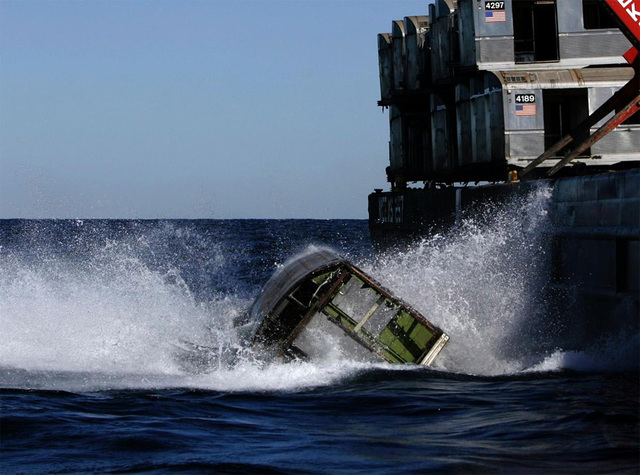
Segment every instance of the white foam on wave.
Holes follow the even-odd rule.
[[[34,370],[119,372],[124,373],[177,373],[179,369],[170,352],[172,339],[190,337],[201,330],[216,312],[223,311],[230,314],[246,302],[232,302],[229,298],[203,303],[196,302],[177,269],[154,270],[123,248],[114,249],[113,242],[108,244],[88,260],[76,261],[58,256],[44,256],[40,259],[28,261],[9,255],[1,255],[0,298],[3,303],[0,313],[0,363],[4,366]]]
[[[638,371],[640,364],[640,335],[635,334],[621,330],[619,334],[603,340],[597,345],[583,351],[567,351],[558,349],[547,356],[539,363],[527,369],[528,372],[548,372],[564,370],[571,370],[583,372],[632,371]]]
[[[145,236],[136,243],[109,242],[91,252],[90,259],[78,260],[68,256],[43,255],[38,259],[25,259],[0,251],[0,386],[72,390],[185,387],[223,391],[291,391],[335,384],[363,371],[374,369],[412,370],[416,367],[353,362],[331,352],[321,361],[263,365],[246,352],[246,337],[233,323],[248,307],[251,301],[232,293],[211,296],[207,301],[197,301],[177,269],[167,266],[150,266],[136,255],[135,246],[149,246],[148,239],[163,240],[161,236]],[[602,347],[582,352],[537,347],[537,340],[545,337],[531,333],[532,328],[542,333],[553,329],[535,325],[545,263],[544,233],[548,230],[547,213],[551,189],[542,187],[522,199],[518,206],[495,207],[463,220],[456,231],[426,239],[405,250],[388,253],[357,264],[451,336],[449,342],[434,363],[438,371],[487,376],[574,369],[579,371],[637,369],[638,338],[621,335],[618,341],[608,340]],[[181,341],[216,349],[205,371],[197,374],[177,354],[176,347]],[[223,280],[229,264],[220,251],[206,268],[214,280],[218,269]],[[171,229],[158,232],[179,232]]]
[[[547,209],[551,192],[548,187],[540,187],[522,199],[518,206],[495,206],[465,219],[457,229],[422,241],[406,250],[390,253],[370,264],[367,269],[449,335],[451,339],[436,361],[436,367],[445,371],[481,375],[513,374],[523,370],[530,364],[529,355],[524,354],[524,342],[519,334],[524,321],[533,317],[532,310],[540,284],[538,280],[544,261],[542,257],[546,250],[542,244],[542,236],[548,225]]]
[[[79,391],[157,388],[192,388],[225,391],[289,391],[328,385],[375,365],[345,361],[334,354],[323,361],[264,365],[246,350],[247,335],[233,325],[251,303],[235,294],[211,295],[208,301],[197,301],[177,269],[165,266],[152,267],[139,258],[136,246],[148,246],[149,236],[134,243],[107,241],[102,247],[91,250],[89,259],[78,260],[60,255],[42,255],[37,259],[28,259],[0,252],[0,355],[0,387]],[[189,345],[201,345],[212,350],[206,368],[186,363],[179,349],[185,341]],[[219,267],[224,278],[224,256],[217,256]]]
[[[311,362],[299,361],[266,366],[244,362],[229,367],[212,370],[201,374],[182,373],[178,374],[138,373],[105,373],[99,372],[38,370],[20,371],[13,368],[0,368],[0,387],[40,390],[57,390],[73,392],[88,392],[118,390],[162,390],[178,388],[224,392],[295,392],[336,385],[357,375],[376,369],[399,371],[411,371],[415,367],[395,365],[384,363],[361,363],[345,360],[333,363],[317,361]]]
[[[554,314],[553,308],[547,308],[545,276],[549,276],[548,237],[550,226],[547,209],[550,204],[551,188],[543,186],[533,190],[514,204],[485,209],[475,217],[467,217],[456,230],[426,239],[405,250],[387,254],[366,265],[366,269],[451,336],[449,342],[435,361],[435,368],[444,371],[474,375],[490,376],[563,370],[598,371],[638,370],[638,334],[621,329],[619,335],[608,335],[598,344],[576,351],[568,351],[554,345],[563,344],[554,329],[563,322],[566,316]]]
[[[209,389],[227,392],[257,392],[298,391],[334,385],[359,373],[378,368],[390,369],[391,365],[383,363],[363,363],[345,360],[331,362],[325,361],[304,362],[299,361],[282,364],[273,364],[266,367],[252,364],[241,363],[231,368],[191,377],[184,381],[190,388]]]

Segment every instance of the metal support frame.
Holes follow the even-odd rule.
[[[620,111],[593,135],[597,134],[606,126],[606,133],[599,133],[597,140],[591,140],[593,136],[589,136],[589,130],[597,123],[617,108],[623,107],[623,111],[638,101],[637,95],[630,103],[628,98],[633,94],[637,94],[639,89],[638,84],[640,76],[636,65],[636,74],[631,81],[626,84],[588,117],[584,120],[573,130],[547,149],[544,153],[534,160],[523,170],[519,173],[521,178],[528,174],[535,168],[543,162],[554,155],[572,142],[579,140],[580,136],[585,138],[577,143],[579,144],[559,163],[563,163],[559,168],[557,164],[548,175],[550,176],[556,173],[557,171],[595,143],[637,111],[637,108],[620,119]],[[586,143],[590,143],[585,147],[582,145]],[[570,155],[571,159],[567,160]],[[579,152],[575,153],[579,148]]]
[[[623,109],[585,140],[581,142],[568,154],[553,167],[547,174],[547,176],[552,176],[590,147],[635,113],[640,110],[640,94],[637,94]]]
[[[635,5],[636,0],[621,2],[617,0],[604,0],[610,9],[620,29],[634,46],[625,54],[625,58],[633,58],[632,64],[635,74],[631,80],[573,130],[535,159],[518,174],[523,178],[535,168],[571,143],[576,141],[577,145],[562,158],[551,170],[547,172],[547,176],[552,176],[632,115],[640,110],[640,57],[637,53],[640,46],[640,25],[631,20],[638,15]],[[616,109],[620,110],[616,114],[594,133],[590,134],[590,129],[612,111]]]
[[[575,140],[578,144],[570,151],[546,175],[552,176],[584,151],[594,144],[635,113],[640,110],[640,71],[640,57],[636,57],[633,66],[635,73],[634,77],[572,131],[546,150],[519,173],[521,178],[527,175],[535,168]],[[615,109],[619,109],[618,113],[595,132],[590,134],[590,128]]]
[[[632,94],[636,94],[639,89],[638,84],[639,75],[636,71],[636,76],[628,83],[619,90],[588,117],[579,124],[575,129],[565,136],[559,141],[550,147],[542,154],[531,162],[526,168],[519,173],[520,178],[524,177],[535,168],[546,160],[553,156],[563,148],[581,137],[588,137],[590,128],[605,117],[614,110],[628,103],[627,97]]]

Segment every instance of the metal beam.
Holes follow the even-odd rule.
[[[590,147],[635,113],[640,111],[640,94],[638,94],[623,108],[586,140],[582,142],[566,156],[553,167],[547,174],[547,176],[552,176]]]
[[[588,117],[581,122],[577,127],[559,141],[549,148],[525,167],[519,174],[521,179],[546,160],[554,155],[563,148],[581,136],[587,136],[592,126],[601,120],[614,110],[622,105],[628,103],[628,97],[638,92],[638,72],[636,76],[606,101]]]
[[[636,48],[640,47],[640,0],[604,0],[619,21],[620,29],[627,37]]]

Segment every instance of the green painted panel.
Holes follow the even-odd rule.
[[[323,308],[323,311],[332,316],[337,318],[339,315],[338,311],[336,309],[329,305],[328,305]]]
[[[381,351],[381,352],[384,358],[388,361],[395,363],[405,363],[405,361],[404,360],[400,358],[392,352],[385,348],[384,347]]]
[[[321,310],[327,314],[331,317],[333,317],[332,320],[336,321],[348,328],[352,329],[356,326],[356,322],[353,320],[338,308],[332,305],[333,304],[328,304]]]
[[[398,356],[402,360],[406,362],[412,362],[416,359],[413,356],[401,342],[393,333],[390,329],[386,328],[381,333],[379,337],[379,342],[386,346],[390,350]]]
[[[402,310],[398,314],[396,318],[396,324],[406,332],[410,331],[411,326],[414,324],[415,320],[410,314]]]
[[[432,339],[433,335],[427,328],[418,322],[416,326],[409,336],[416,344],[420,349],[425,349],[429,341]]]

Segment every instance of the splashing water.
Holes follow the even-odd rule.
[[[154,271],[134,257],[109,252],[89,262],[74,262],[67,260],[54,259],[27,264],[5,257],[0,282],[3,303],[2,316],[3,341],[0,347],[0,360],[5,365],[32,369],[115,372],[141,372],[174,373],[177,369],[168,349],[168,336],[181,338],[200,330],[215,310],[215,301],[210,305],[198,304],[176,270],[170,268],[166,272]],[[235,307],[231,303],[225,311],[233,311]]]
[[[552,189],[547,186],[539,186],[509,205],[489,206],[466,218],[456,230],[420,241],[405,251],[385,254],[365,268],[450,335],[450,341],[436,360],[435,367],[444,371],[487,376],[563,369],[586,370],[632,370],[638,367],[638,337],[622,330],[620,336],[601,342],[597,347],[575,351],[565,351],[555,345],[563,344],[556,336],[556,328],[563,319],[562,315],[553,314],[551,302],[547,302],[545,291],[550,270],[549,241],[551,225],[548,213]]]
[[[289,258],[291,249],[300,249],[299,241],[266,258],[262,255],[271,248],[254,249],[257,242],[265,242],[252,227],[248,237],[235,235],[232,228],[227,234],[215,235],[167,223],[112,239],[94,235],[77,238],[61,252],[45,245],[50,235],[37,242],[26,241],[20,252],[4,245],[0,249],[0,386],[62,389],[88,389],[162,387],[191,387],[231,391],[292,390],[327,385],[371,368],[424,371],[410,366],[355,363],[330,351],[325,360],[264,366],[246,350],[246,335],[234,325],[264,281],[253,277],[271,272],[276,264]],[[464,219],[458,229],[420,241],[407,249],[359,259],[354,262],[448,333],[451,340],[436,360],[435,370],[485,376],[563,369],[618,369],[622,358],[605,358],[601,355],[637,352],[638,339],[625,339],[600,353],[568,352],[543,345],[548,326],[538,325],[547,263],[545,240],[549,227],[547,211],[552,190],[540,186],[515,205],[490,207]],[[215,349],[205,373],[195,375],[176,350],[182,341]],[[273,263],[258,271],[256,267],[266,261]],[[236,273],[255,280],[242,281]]]
[[[247,270],[257,259],[245,250],[256,245],[254,238],[247,240],[225,235],[205,236],[179,226],[162,223],[151,229],[122,234],[116,238],[97,228],[82,234],[63,235],[64,243],[49,228],[59,223],[47,223],[22,238],[26,242],[12,248],[3,244],[0,248],[0,325],[0,386],[76,390],[158,387],[188,387],[227,390],[290,390],[328,384],[340,377],[363,370],[360,364],[328,359],[321,364],[303,363],[265,366],[246,350],[247,334],[234,325],[253,301],[244,294],[255,295],[260,287],[245,283],[230,275],[237,271],[252,277]],[[197,374],[204,368],[183,358],[182,346],[185,342],[213,349],[204,374]],[[74,222],[71,229],[87,224]]]
[[[517,206],[488,207],[477,214],[465,219],[458,228],[444,235],[437,235],[419,242],[405,251],[384,255],[369,267],[370,272],[390,288],[397,289],[398,294],[450,335],[450,341],[436,361],[436,367],[448,371],[486,375],[513,373],[524,370],[523,354],[519,353],[516,336],[519,326],[528,318],[532,317],[531,304],[540,283],[536,281],[542,271],[544,250],[543,242],[544,232],[548,229],[547,206],[552,192],[548,187],[541,187],[521,199]]]

